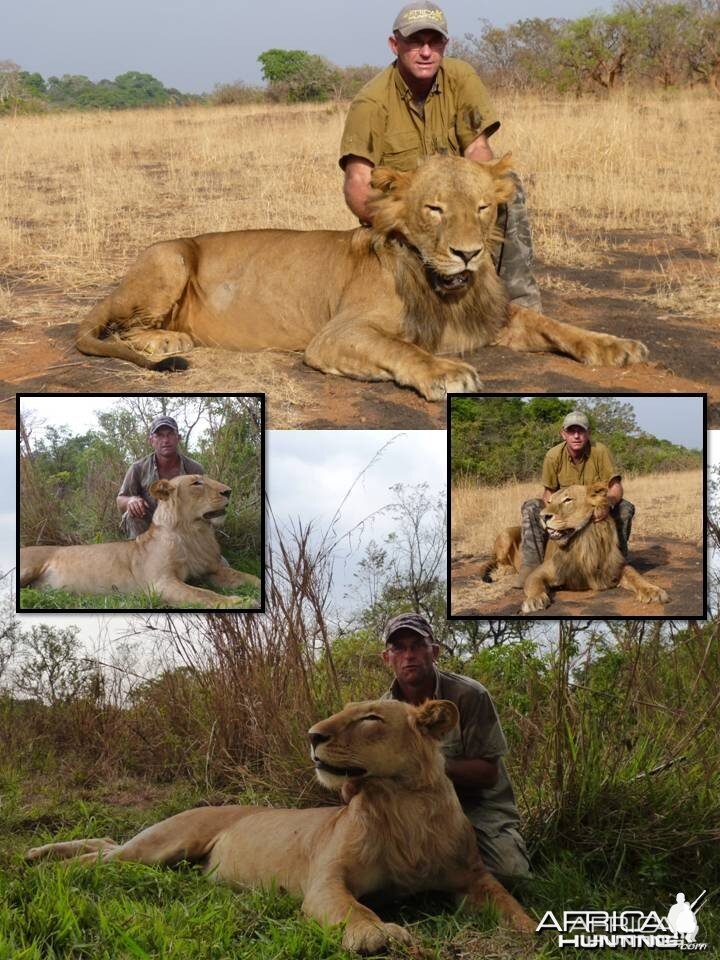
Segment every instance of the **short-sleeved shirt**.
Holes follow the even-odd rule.
[[[484,686],[471,678],[436,669],[435,698],[452,701],[457,707],[460,715],[458,724],[442,741],[442,751],[447,758],[470,759],[484,759],[497,761],[498,777],[495,787],[483,789],[455,786],[456,792],[466,814],[471,821],[482,825],[483,832],[493,834],[509,826],[517,826],[520,820],[511,783],[502,758],[507,752],[507,743],[492,699]],[[396,679],[381,699],[404,699]]]
[[[158,502],[149,494],[149,487],[156,481],[160,479],[154,451],[146,457],[132,464],[126,474],[117,496],[142,496],[150,506],[150,511],[143,519],[149,524]],[[204,474],[204,469],[200,464],[179,452],[181,466],[180,475]]]
[[[342,137],[340,166],[344,166],[349,156],[363,158],[377,166],[383,164],[401,171],[414,170],[419,160],[443,151],[459,156],[481,133],[489,136],[501,126],[484,85],[470,65],[461,60],[445,57],[436,76],[434,84],[423,105],[417,105],[395,62],[366,84],[351,102]]]
[[[600,481],[607,482],[614,478],[620,479],[620,473],[608,448],[600,442],[589,442],[589,448],[582,460],[575,464],[570,457],[566,444],[564,441],[549,450],[544,459],[542,474],[542,485],[553,492],[575,484],[588,484]]]

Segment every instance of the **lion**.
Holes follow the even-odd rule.
[[[618,587],[631,591],[641,603],[669,602],[668,594],[643,576],[628,563],[619,548],[617,530],[612,517],[608,515],[608,482],[597,482],[587,485],[572,485],[555,492],[540,512],[541,521],[549,536],[543,562],[527,576],[524,586],[525,597],[520,612],[531,613],[551,606],[550,589],[563,587],[570,590],[605,590]],[[510,573],[519,571],[521,564],[520,552],[521,528],[517,526],[504,530],[495,540],[492,559],[483,566],[480,577],[486,582],[495,581]],[[598,512],[606,518],[600,522],[592,522]]]
[[[649,352],[642,342],[590,331],[552,320],[530,309],[511,304],[491,258],[492,245],[501,238],[496,229],[497,206],[510,200],[515,190],[508,156],[485,165],[460,157],[434,156],[410,173],[380,167],[373,170],[372,183],[376,191],[372,227],[345,231],[252,230],[214,233],[156,243],[144,251],[117,288],[96,306],[79,326],[75,345],[84,354],[124,359],[154,370],[186,369],[184,354],[199,345],[243,351],[270,349],[302,351],[306,364],[323,372],[369,381],[390,381],[414,389],[428,401],[439,401],[450,391],[478,391],[482,385],[473,366],[448,356],[497,343],[517,351],[556,352],[591,365],[621,366],[645,360]]]
[[[42,586],[82,593],[98,593],[154,591],[167,603],[177,605],[201,603],[210,607],[244,606],[243,598],[223,595],[184,583],[188,578],[202,578],[217,587],[234,587],[247,584],[259,587],[261,582],[256,576],[233,570],[222,557],[213,528],[222,526],[231,490],[223,484],[205,476],[193,474],[158,480],[151,486],[149,491],[158,502],[149,529],[134,540],[87,545],[63,546],[29,546],[20,549],[20,586]]]
[[[346,806],[294,809],[228,805],[190,809],[154,825],[121,845],[108,838],[51,843],[28,850],[26,860],[73,858],[87,864],[118,859],[153,865],[173,865],[184,859],[201,865],[210,878],[239,888],[256,886],[278,888],[303,898],[302,911],[326,925],[344,924],[343,947],[362,953],[376,953],[393,940],[412,944],[411,934],[399,924],[385,923],[359,899],[375,893],[394,897],[429,890],[453,892],[471,908],[494,902],[502,918],[521,933],[534,933],[535,924],[520,905],[484,867],[477,850],[473,829],[445,772],[440,740],[459,723],[458,707],[448,701],[431,700],[418,707],[390,699],[353,703],[310,728],[311,754],[320,783],[338,791],[348,780],[360,786]]]

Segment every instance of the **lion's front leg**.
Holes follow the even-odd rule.
[[[521,607],[521,613],[530,613],[545,609],[550,606],[551,602],[549,591],[552,584],[549,573],[543,564],[530,573],[526,580],[524,587],[525,597]]]
[[[669,602],[669,596],[665,590],[657,586],[640,574],[636,569],[629,565],[625,565],[618,586],[632,592],[640,602],[647,603],[657,602],[663,604]]]
[[[228,565],[223,565],[204,578],[215,587],[232,587],[246,585],[250,585],[259,589],[262,581],[256,576],[251,574],[236,570]]]
[[[369,381],[392,380],[402,386],[412,387],[428,401],[441,401],[448,392],[472,392],[480,389],[482,385],[475,368],[461,361],[438,357],[419,347],[396,336],[392,336],[370,322],[351,317],[334,319],[316,334],[306,348],[304,358],[307,364],[324,372]]]
[[[330,925],[343,923],[345,927],[342,943],[346,949],[365,954],[374,954],[386,948],[391,940],[410,945],[414,942],[411,934],[403,927],[393,923],[384,923],[374,912],[357,901],[341,879],[333,878],[315,882],[308,891],[303,902],[303,912],[324,924]]]
[[[525,934],[533,934],[536,930],[536,924],[526,912],[521,905],[493,875],[486,870],[478,876],[475,876],[468,890],[460,895],[464,900],[465,908],[480,907],[488,903],[493,904],[497,907],[502,919],[507,922],[516,930]]]
[[[551,319],[530,309],[511,305],[509,321],[497,338],[496,343],[518,351],[561,353],[586,364],[596,366],[623,366],[647,360],[648,349],[642,342],[587,330]]]
[[[155,582],[152,586],[166,602],[174,605],[201,604],[209,608],[226,607],[244,607],[247,603],[246,599],[240,597],[226,596],[216,593],[211,590],[189,585],[178,579],[168,578]]]

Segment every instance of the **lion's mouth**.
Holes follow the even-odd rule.
[[[463,290],[471,283],[474,277],[474,272],[469,270],[462,271],[456,274],[448,275],[439,273],[431,268],[428,268],[428,276],[433,287],[437,292],[444,293],[451,293]]]
[[[367,771],[365,768],[352,766],[344,767],[339,767],[333,766],[322,761],[315,757],[313,761],[316,769],[336,776],[350,778],[358,778],[366,775]]]
[[[203,514],[203,519],[210,520],[219,517],[224,517],[227,509],[228,508],[224,507],[217,510],[207,512]]]
[[[568,528],[563,530],[555,530],[549,529],[547,530],[549,538],[557,542],[568,540],[576,533],[576,528]]]

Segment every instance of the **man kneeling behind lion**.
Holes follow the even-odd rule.
[[[214,530],[223,524],[231,489],[221,483],[201,475],[190,474],[156,481],[149,490],[158,503],[148,530],[131,541],[71,546],[31,546],[20,549],[20,586],[42,586],[79,593],[97,594],[155,592],[166,602],[173,605],[200,604],[210,607],[246,606],[246,600],[240,597],[224,596],[211,590],[188,585],[185,581],[191,578],[208,580],[215,587],[235,587],[247,584],[259,587],[261,583],[256,576],[235,570],[223,560]]]
[[[412,944],[412,937],[403,926],[384,922],[358,899],[373,894],[396,896],[428,890],[455,892],[471,908],[494,902],[502,917],[521,933],[534,933],[535,924],[520,905],[484,867],[477,851],[473,829],[463,813],[453,785],[445,773],[445,762],[438,743],[458,724],[458,709],[451,701],[431,700],[418,707],[399,701],[383,700],[349,704],[339,713],[311,727],[309,734],[317,777],[325,786],[339,791],[350,780],[357,786],[346,806],[288,810],[243,806],[193,808],[150,827],[122,845],[107,838],[52,843],[28,850],[27,860],[77,858],[85,864],[118,859],[153,865],[173,865],[185,859],[202,865],[211,879],[240,887],[278,887],[303,898],[303,912],[325,924],[344,924],[343,946],[364,953],[376,953],[393,940]]]
[[[629,590],[643,603],[667,603],[669,598],[666,592],[645,578],[628,563],[620,548],[616,524],[610,513],[608,498],[609,483],[600,481],[586,485],[571,485],[553,493],[539,513],[540,522],[549,536],[542,563],[522,577],[525,596],[520,613],[531,613],[551,606],[551,589],[562,587],[571,590],[603,590],[619,587]],[[512,527],[500,534],[494,544],[492,560],[485,565],[481,575],[484,581],[494,581],[511,572],[521,570],[521,527]]]

